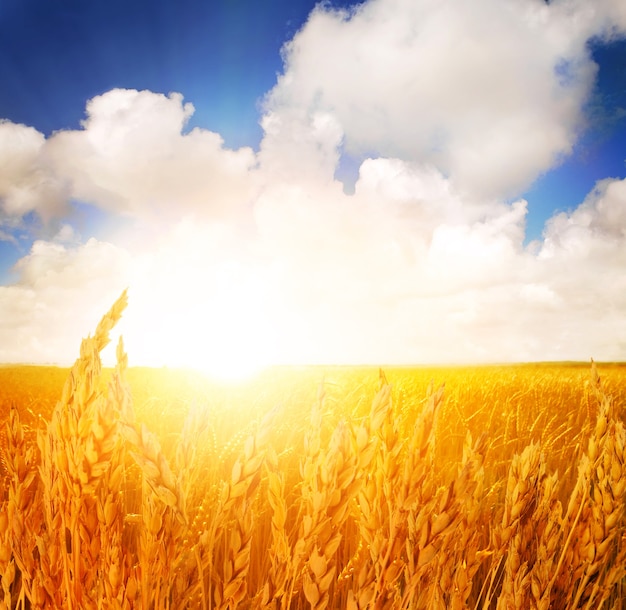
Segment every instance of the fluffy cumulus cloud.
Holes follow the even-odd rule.
[[[245,148],[236,151],[225,149],[220,135],[197,127],[186,133],[185,126],[194,109],[190,103],[183,103],[182,94],[163,95],[147,91],[117,89],[89,100],[81,129],[55,132],[48,140],[33,128],[5,121],[0,122],[0,163],[3,168],[0,178],[0,222],[17,224],[18,220],[33,211],[45,221],[67,214],[69,200],[77,200],[118,215],[164,222],[189,214],[211,218],[235,215],[249,205],[255,189],[255,155],[251,149]]]
[[[69,216],[54,239],[37,241],[15,267],[16,283],[0,288],[0,361],[69,361],[77,353],[79,342],[124,287],[130,287],[130,306],[121,326],[133,364],[194,364],[212,369],[278,362],[451,362],[626,357],[626,278],[626,180],[603,180],[583,203],[550,219],[539,242],[525,244],[526,202],[518,196],[535,179],[569,153],[585,123],[583,111],[597,71],[585,46],[591,36],[617,37],[626,31],[626,14],[620,3],[603,1],[475,0],[370,0],[347,12],[320,5],[284,51],[284,72],[265,99],[262,121],[265,136],[258,151],[226,149],[219,134],[185,127],[194,109],[178,94],[163,95],[147,91],[113,90],[89,101],[81,129],[57,132],[47,139],[30,127],[0,123],[0,161],[7,161],[0,176],[0,218],[17,223],[29,213],[64,219],[64,200],[77,199],[113,217],[132,219],[103,241],[73,231]],[[352,195],[335,177],[344,154],[362,160]]]
[[[160,95],[147,91],[112,90],[89,101],[81,130],[56,133],[47,144],[48,153],[58,173],[67,177],[71,184],[74,197],[113,212],[132,216],[174,218],[190,213],[206,216],[218,216],[238,209],[250,201],[254,180],[252,168],[256,160],[251,149],[226,150],[219,134],[196,128],[185,134],[184,128],[194,109],[190,103],[184,104],[181,94]]]
[[[372,0],[351,11],[335,11],[319,6],[303,29],[285,48],[286,71],[266,99],[266,123],[302,137],[322,113],[342,126],[346,151],[358,154],[374,151],[381,155],[434,163],[468,192],[490,196],[510,196],[518,192],[570,151],[583,121],[581,109],[592,84],[596,69],[584,45],[591,35],[614,35],[626,26],[623,11],[610,2],[595,4],[562,1],[549,4],[539,0],[516,1],[482,0],[470,3],[457,1]]]
[[[24,216],[31,212],[35,212],[45,219],[60,215],[66,210],[65,206],[68,190],[64,180],[53,171],[45,153],[45,140],[43,135],[31,127],[0,120],[0,204],[0,228],[4,225],[12,227]]]

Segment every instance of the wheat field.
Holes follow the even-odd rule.
[[[0,367],[0,609],[29,608],[180,610],[287,609],[523,609],[626,608],[626,540],[625,536],[626,442],[623,407],[626,396],[626,368],[616,365],[544,365],[402,369],[342,368],[272,369],[247,386],[223,388],[184,371],[153,371],[130,368],[120,339],[115,370],[104,370],[99,356],[127,303],[124,293],[80,347],[80,356],[70,371],[36,367]]]

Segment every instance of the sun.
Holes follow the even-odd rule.
[[[213,379],[226,382],[245,381],[275,363],[278,329],[277,308],[272,292],[258,275],[240,266],[230,265],[202,276],[194,269],[178,267],[176,274],[169,274],[157,293],[154,285],[146,287],[145,292],[137,296],[137,311],[128,328],[135,338],[136,352],[141,361],[147,361],[151,365],[193,369]]]
[[[218,299],[208,300],[200,310],[186,311],[180,316],[176,344],[177,358],[181,365],[197,370],[214,379],[230,382],[243,381],[252,377],[271,364],[274,356],[274,349],[271,328],[262,314],[249,299],[244,299],[231,293],[228,298],[224,294]]]
[[[227,382],[237,382],[244,381],[254,376],[272,364],[274,353],[271,337],[267,324],[253,307],[246,306],[244,302],[234,300],[229,302],[222,301],[220,308],[216,302],[211,303],[212,316],[209,320],[205,317],[192,323],[192,328],[186,335],[193,339],[181,347],[186,365],[214,379]]]

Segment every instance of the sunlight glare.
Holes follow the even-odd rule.
[[[196,270],[177,268],[176,273],[162,277],[158,289],[154,284],[144,288],[135,318],[130,324],[129,332],[136,342],[132,352],[143,362],[150,362],[151,366],[183,367],[193,369],[217,380],[233,382],[250,378],[275,362],[276,352],[276,328],[270,293],[257,274],[239,265],[228,264],[213,270],[200,278]]]

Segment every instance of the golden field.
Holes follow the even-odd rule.
[[[517,608],[521,609],[626,608],[625,430],[626,368],[619,365],[531,365],[452,368],[271,368],[243,385],[220,384],[190,371],[129,368],[121,341],[114,370],[102,370],[99,356],[126,304],[124,294],[82,346],[74,368],[0,366],[0,608],[282,609]]]

